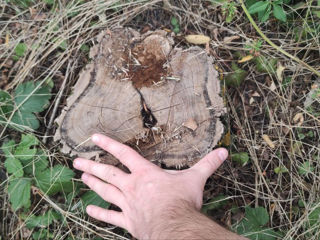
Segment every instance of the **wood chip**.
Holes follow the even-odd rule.
[[[240,39],[240,36],[228,36],[230,37],[226,37],[223,39],[223,43],[227,44],[230,43],[235,40]]]
[[[283,81],[283,72],[285,69],[285,67],[280,63],[279,62],[276,72],[277,77],[280,83],[281,82]]]
[[[273,143],[268,135],[264,134],[265,135],[262,135],[263,140],[267,143],[270,148],[274,149],[275,147],[274,143]]]
[[[205,44],[209,42],[210,41],[210,37],[203,35],[186,35],[185,38],[187,42],[194,44]]]
[[[293,121],[293,122],[299,126],[303,126],[302,125],[304,121],[304,118],[303,113],[298,113],[294,116]]]
[[[275,91],[277,88],[274,82],[272,80],[272,82],[269,88],[271,91]]]
[[[244,57],[237,62],[239,63],[243,63],[251,60],[252,58],[253,60],[253,56],[252,55],[248,55]]]
[[[261,97],[261,96],[256,90],[252,95],[252,97]]]
[[[186,122],[183,123],[183,126],[188,128],[192,130],[193,131],[195,131],[198,127],[197,123],[196,122],[193,118],[189,118]]]

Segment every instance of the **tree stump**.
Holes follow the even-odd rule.
[[[146,158],[159,164],[163,163],[169,167],[176,167],[191,166],[211,150],[218,142],[223,132],[223,126],[218,117],[225,112],[222,99],[219,95],[220,91],[220,84],[217,72],[214,68],[212,58],[208,56],[204,50],[198,47],[192,47],[188,49],[172,48],[173,41],[166,31],[149,32],[142,35],[131,29],[125,28],[119,28],[110,33],[102,32],[98,37],[98,42],[90,51],[91,63],[86,66],[74,87],[72,95],[67,99],[67,104],[57,121],[59,126],[55,135],[55,141],[59,140],[63,145],[62,152],[89,158],[95,156],[102,151],[90,141],[90,136],[95,133],[104,134],[134,148]]]

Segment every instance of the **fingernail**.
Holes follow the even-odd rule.
[[[96,143],[100,142],[99,141],[99,136],[96,134],[95,133],[92,137],[92,141]]]
[[[227,158],[228,154],[227,150],[225,149],[220,149],[218,152],[218,154],[219,158],[223,161]]]
[[[82,177],[83,182],[86,182],[87,181],[89,176],[87,175],[89,174],[83,173],[81,179]]]
[[[73,163],[74,167],[76,168],[80,168],[81,166],[81,160],[77,159],[75,159]]]

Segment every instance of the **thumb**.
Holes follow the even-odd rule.
[[[210,177],[221,165],[227,158],[228,154],[227,150],[223,148],[219,148],[210,152],[191,168],[189,169],[195,170],[200,173],[202,177],[206,179]]]

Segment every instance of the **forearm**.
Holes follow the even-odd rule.
[[[158,225],[154,227],[152,231],[149,236],[145,238],[152,239],[202,239],[219,240],[217,239],[227,240],[232,239],[236,240],[247,239],[229,231],[202,214],[190,205],[186,206],[183,202],[182,205],[176,206],[175,209],[166,209],[169,211],[163,213],[160,217],[161,221],[157,221]]]

